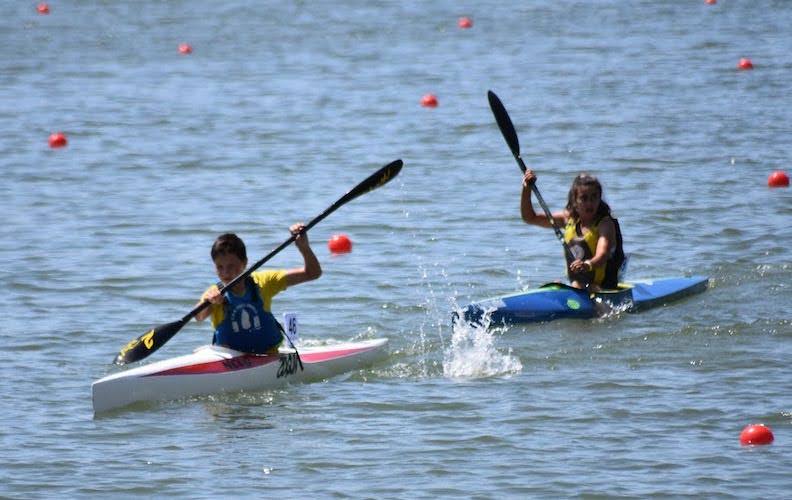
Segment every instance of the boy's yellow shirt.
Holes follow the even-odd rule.
[[[272,299],[274,296],[287,288],[286,270],[271,270],[254,272],[250,275],[254,281],[258,286],[263,303],[264,310],[271,312]],[[224,320],[224,304],[211,304],[211,319],[212,327],[215,328]],[[212,285],[204,294],[213,289],[217,289],[217,285]]]

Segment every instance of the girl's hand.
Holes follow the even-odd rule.
[[[528,168],[524,174],[523,181],[523,186],[525,187],[529,187],[534,184],[537,178],[537,177],[534,171]]]
[[[589,272],[594,268],[589,260],[583,260],[577,259],[570,264],[570,270],[575,273],[582,273]]]

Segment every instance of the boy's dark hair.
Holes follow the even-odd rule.
[[[244,262],[247,262],[246,249],[244,242],[235,234],[231,233],[226,233],[219,236],[215,241],[211,249],[211,256],[213,261],[218,256],[227,254],[234,255]]]

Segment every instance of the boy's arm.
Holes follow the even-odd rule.
[[[296,224],[290,227],[291,232],[296,235],[295,244],[302,255],[304,260],[304,266],[301,268],[297,268],[286,271],[286,279],[287,287],[293,286],[301,283],[317,279],[321,276],[322,272],[321,266],[316,256],[310,246],[307,233],[301,233],[305,227],[303,224]]]

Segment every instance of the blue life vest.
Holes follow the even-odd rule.
[[[241,296],[234,295],[230,289],[225,291],[224,317],[221,323],[216,328],[213,339],[213,344],[220,345],[236,350],[249,353],[263,354],[280,344],[282,340],[282,328],[271,312],[264,310],[263,303],[258,286],[250,276],[245,280],[245,293]]]

